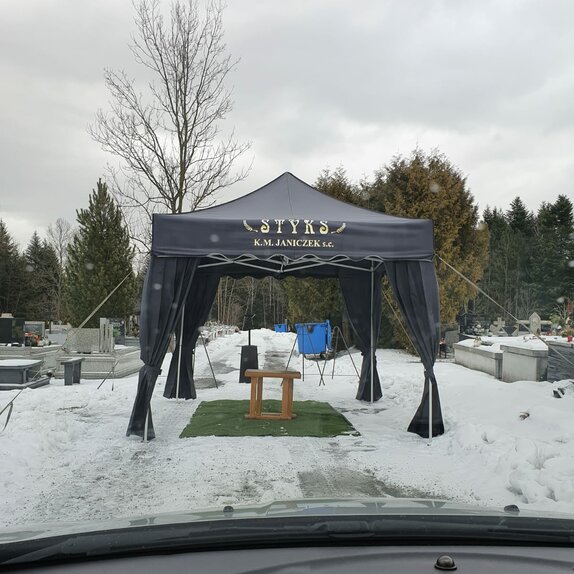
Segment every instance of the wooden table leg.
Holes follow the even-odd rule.
[[[289,393],[288,386],[288,379],[283,378],[282,383],[282,390],[281,413],[281,418],[287,418],[287,409]]]
[[[263,378],[258,376],[257,381],[257,388],[256,411],[256,415],[257,417],[261,417],[262,413],[262,406],[263,384]]]
[[[293,381],[290,379],[283,379],[282,386],[282,407],[281,418],[288,419],[293,419],[292,411],[293,389]]]
[[[257,377],[251,377],[251,395],[250,399],[249,418],[253,418],[256,416],[257,396]]]

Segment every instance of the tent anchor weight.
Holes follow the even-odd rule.
[[[248,369],[258,369],[258,350],[257,346],[251,344],[251,330],[253,326],[253,319],[256,314],[245,314],[243,320],[242,331],[247,327],[248,335],[248,344],[241,347],[241,351],[239,375],[239,382],[250,384],[250,378],[245,376],[245,371]]]

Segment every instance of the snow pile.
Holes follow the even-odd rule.
[[[345,415],[361,435],[330,438],[252,437],[178,439],[179,434],[202,400],[249,398],[249,386],[238,382],[240,347],[247,343],[247,333],[238,333],[215,339],[207,346],[220,388],[198,388],[198,401],[168,400],[161,396],[171,355],[167,356],[151,405],[157,438],[149,443],[125,435],[137,385],[137,375],[116,381],[86,381],[68,388],[56,379],[47,387],[24,391],[16,400],[11,421],[0,437],[0,525],[17,525],[46,520],[98,519],[315,496],[338,498],[349,496],[425,496],[500,507],[509,503],[550,511],[574,512],[574,392],[558,400],[552,396],[559,383],[520,382],[508,384],[450,362],[438,362],[436,368],[446,432],[428,447],[427,440],[405,432],[422,396],[423,368],[418,358],[399,351],[377,350],[378,367],[383,387],[383,399],[373,405],[355,400],[357,378],[351,359],[345,352],[326,364],[292,354],[289,368],[305,371],[305,380],[295,384],[295,400],[326,400]],[[295,341],[295,335],[253,330],[251,343],[258,346],[260,367],[284,368]],[[211,376],[205,351],[198,345],[196,353],[196,378]],[[265,384],[264,398],[281,398],[281,389],[277,381]],[[0,411],[16,391],[0,393]],[[361,355],[354,349],[351,356],[360,371]]]
[[[540,338],[533,335],[525,335],[516,337],[506,337],[484,336],[477,337],[480,341],[481,348],[486,348],[493,351],[499,351],[501,345],[538,350],[546,350],[548,347],[545,341],[565,341],[564,337],[554,336],[543,336]],[[476,343],[476,339],[466,339],[456,344],[463,346],[474,347]]]

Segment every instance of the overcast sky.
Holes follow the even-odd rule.
[[[368,177],[398,153],[408,155],[416,145],[428,151],[437,147],[462,170],[481,209],[488,205],[505,208],[517,194],[534,210],[542,201],[553,201],[560,192],[574,198],[574,5],[571,0],[516,1],[512,0],[379,0],[354,2],[331,0],[229,0],[225,15],[225,35],[229,52],[242,60],[230,79],[235,104],[225,126],[253,144],[244,161],[254,162],[249,177],[219,200],[249,192],[287,170],[312,184],[323,168],[343,165],[352,180]],[[98,108],[107,107],[108,96],[103,81],[103,68],[124,69],[136,79],[140,73],[127,46],[133,30],[133,9],[129,0],[0,0],[0,217],[23,248],[35,229],[42,235],[59,216],[75,222],[75,210],[86,206],[89,194],[114,158],[102,152],[85,131]]]

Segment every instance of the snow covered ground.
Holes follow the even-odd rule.
[[[436,366],[446,432],[429,446],[426,440],[405,431],[422,395],[423,367],[417,358],[400,351],[378,350],[377,356],[384,397],[373,405],[355,400],[356,376],[348,356],[337,357],[334,379],[330,378],[332,362],[327,364],[325,384],[320,386],[316,362],[305,361],[305,380],[295,384],[295,400],[313,399],[328,402],[345,414],[361,435],[326,438],[258,437],[221,438],[211,437],[178,439],[180,433],[202,400],[249,398],[249,386],[238,382],[239,352],[248,335],[240,333],[217,339],[207,346],[221,385],[217,388],[199,388],[197,401],[172,401],[162,398],[164,377],[160,377],[152,403],[156,439],[148,443],[125,433],[136,390],[137,376],[111,381],[84,380],[80,386],[66,387],[57,379],[45,388],[24,391],[16,400],[12,417],[5,431],[0,434],[0,526],[16,526],[40,521],[98,519],[306,497],[388,496],[424,496],[497,507],[512,503],[536,509],[574,513],[574,392],[557,400],[551,391],[560,384],[525,382],[509,384],[449,362],[438,362]],[[294,335],[261,330],[252,332],[253,344],[259,345],[260,367],[283,368],[293,344]],[[198,346],[196,376],[204,383],[210,376],[204,351]],[[266,385],[264,398],[280,398],[279,384]],[[0,411],[16,391],[0,393]],[[293,357],[290,367],[301,370],[301,357]],[[0,431],[4,424],[6,413],[0,417]],[[361,355],[354,354],[358,368]]]

